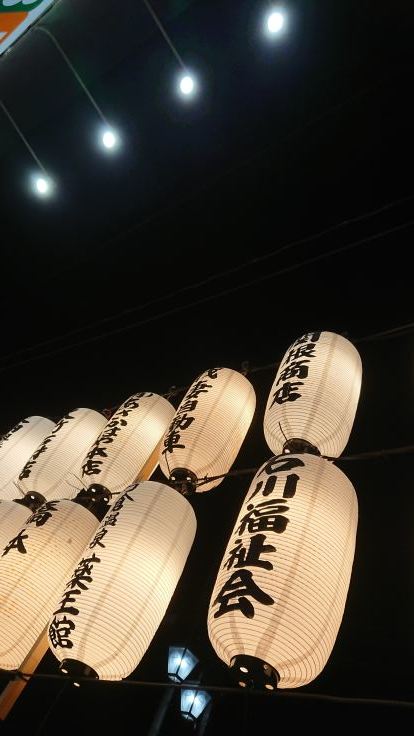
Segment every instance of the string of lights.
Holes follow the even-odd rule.
[[[172,688],[177,690],[190,689],[236,695],[246,695],[307,700],[317,700],[335,703],[370,705],[377,706],[379,705],[414,709],[414,702],[402,700],[367,698],[357,698],[317,693],[285,691],[281,690],[269,691],[257,690],[253,688],[243,689],[236,687],[216,685],[196,684],[187,682],[175,683],[170,681],[162,682],[130,679],[118,680],[98,680],[85,677],[69,678],[67,680],[77,686],[86,684],[96,686],[148,687],[156,689]],[[62,681],[62,675],[55,673],[27,673],[19,671],[9,672],[9,679],[23,679],[27,681],[36,680],[52,681],[57,680]]]

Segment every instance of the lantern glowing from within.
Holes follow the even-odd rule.
[[[218,656],[231,667],[241,686],[252,685],[271,689],[303,686],[311,681],[322,671],[332,650],[342,618],[353,564],[358,512],[356,494],[350,481],[341,471],[325,459],[310,454],[275,456],[262,466],[255,476],[241,510],[221,565],[210,603],[208,626],[210,640]]]
[[[0,633],[0,668],[10,670],[19,668],[30,650],[43,631],[54,608],[57,597],[64,584],[94,532],[108,506],[103,501],[97,517],[81,504],[85,500],[61,500],[47,502],[36,511],[4,548],[0,560]]]
[[[329,332],[306,333],[289,347],[280,365],[268,399],[264,420],[264,431],[267,444],[276,455],[283,451],[298,452],[308,451],[337,458],[346,446],[354,420],[361,388],[362,368],[360,356],[355,347],[345,337]]]
[[[33,512],[26,506],[13,500],[14,501],[0,501],[0,550],[4,549],[10,539],[14,537],[20,530],[26,521]]]
[[[91,448],[83,462],[82,469],[82,480],[86,487],[94,482],[108,488],[111,493],[121,492],[142,476],[147,477],[152,473],[158,463],[158,453],[153,456],[175,412],[171,403],[163,397],[152,393],[139,393],[132,396],[117,410]]]
[[[20,493],[16,482],[18,475],[35,450],[55,426],[53,422],[46,418],[37,416],[33,416],[23,420],[10,430],[0,441],[0,498],[11,500],[15,499]]]
[[[215,368],[205,372],[193,383],[180,405],[165,436],[160,457],[160,469],[174,486],[185,492],[210,490],[222,482],[223,478],[197,485],[197,479],[222,475],[229,471],[239,451],[252,420],[256,401],[254,389],[250,383],[242,374],[228,368]]]
[[[81,464],[86,453],[107,422],[105,417],[96,411],[84,408],[79,408],[69,413],[60,420],[53,431],[42,443],[23,468],[18,478],[18,485],[22,493],[37,492],[43,495],[47,500],[70,499],[77,495],[80,489]]]
[[[196,519],[192,508],[186,499],[173,489],[162,484],[148,481],[129,488],[111,508],[72,575],[56,608],[49,627],[49,640],[52,651],[61,662],[61,670],[72,675],[86,675],[112,680],[119,680],[126,677],[136,668],[147,649],[164,615],[182,572],[195,535]]]

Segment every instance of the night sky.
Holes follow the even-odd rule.
[[[283,37],[269,41],[260,31],[267,3],[244,0],[156,0],[152,3],[188,66],[199,75],[199,96],[185,103],[175,93],[177,62],[141,1],[135,0],[60,0],[42,21],[57,37],[123,142],[118,152],[108,156],[98,146],[100,119],[48,38],[33,29],[0,61],[0,96],[57,184],[53,198],[41,202],[27,185],[35,164],[0,109],[1,265],[0,434],[24,417],[36,414],[58,418],[75,407],[115,407],[135,391],[167,392],[171,386],[187,387],[201,371],[214,366],[264,368],[247,374],[257,393],[257,411],[234,468],[258,468],[271,454],[263,437],[263,413],[276,368],[290,342],[308,330],[323,329],[343,334],[356,343],[363,362],[362,394],[346,455],[413,444],[414,402],[414,318],[411,255],[414,221],[413,8],[409,0],[285,0],[290,23]],[[407,454],[338,463],[356,487],[360,508],[356,555],[344,620],[328,664],[316,681],[289,696],[215,693],[205,733],[246,735],[261,727],[275,733],[305,723],[319,730],[355,725],[364,717],[373,725],[412,723],[414,712],[400,705],[348,704],[294,697],[305,693],[414,702],[414,520],[413,455]],[[206,685],[233,686],[230,675],[209,644],[206,625],[208,604],[218,566],[251,477],[229,478],[212,491],[193,499],[199,527],[190,558],[165,618],[132,680],[165,682],[168,645],[188,645],[200,659],[199,674]],[[160,699],[160,689],[93,683],[76,690],[60,681],[35,680],[28,687],[2,728],[7,734],[110,733],[115,727],[146,735]],[[178,700],[172,703],[161,734],[189,734],[192,728],[178,716]],[[57,674],[57,660],[47,654],[39,671]],[[391,337],[364,338],[411,324]]]

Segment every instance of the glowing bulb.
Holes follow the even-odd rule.
[[[108,150],[114,150],[119,144],[119,139],[116,133],[113,129],[107,128],[102,132],[101,139],[103,146]]]
[[[279,10],[274,10],[268,15],[266,23],[267,30],[269,34],[278,34],[284,28],[286,19],[284,13]]]
[[[195,82],[193,77],[188,74],[181,77],[179,84],[179,88],[182,95],[187,96],[187,97],[193,94],[195,90]]]
[[[32,186],[35,193],[40,197],[46,198],[51,194],[52,190],[52,181],[45,176],[35,176],[32,181]]]

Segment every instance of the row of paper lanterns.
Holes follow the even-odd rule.
[[[80,408],[63,417],[56,426],[40,416],[21,421],[0,443],[0,516],[0,669],[17,670],[47,626],[50,647],[60,662],[62,671],[74,676],[86,675],[112,680],[124,679],[136,669],[160,624],[182,573],[196,533],[196,518],[187,495],[215,488],[232,466],[251,423],[255,408],[255,391],[246,377],[225,367],[206,371],[195,380],[177,410],[163,397],[150,393],[133,394],[107,422],[99,412]],[[274,455],[258,469],[243,503],[218,572],[208,615],[209,638],[217,654],[233,671],[240,685],[271,688],[304,686],[321,672],[332,650],[342,618],[353,564],[357,521],[357,499],[350,480],[327,458],[339,457],[349,439],[359,398],[362,372],[360,356],[354,346],[342,336],[327,331],[304,334],[290,346],[281,363],[269,395],[264,420],[265,439]],[[158,463],[169,484],[147,481]]]

